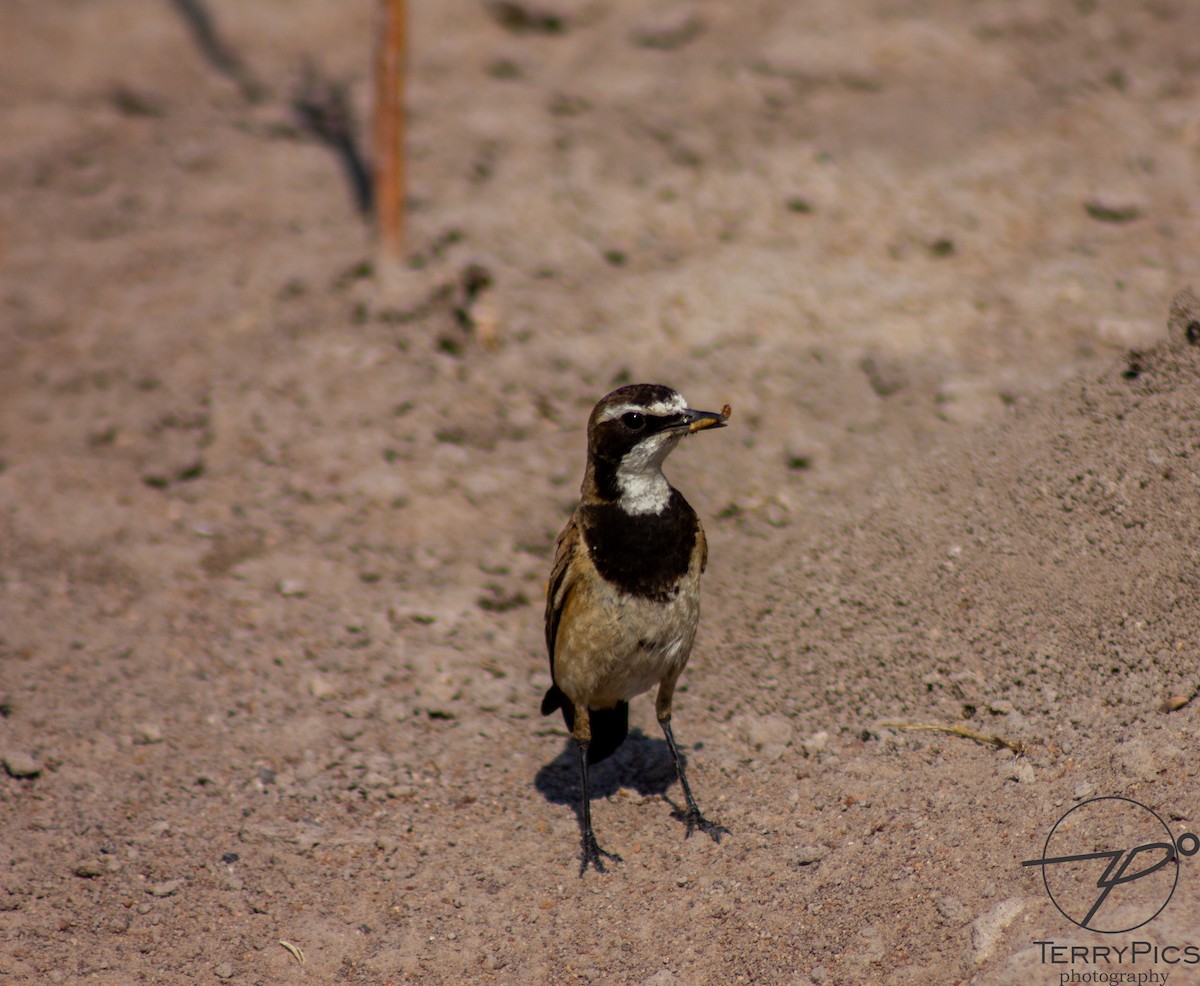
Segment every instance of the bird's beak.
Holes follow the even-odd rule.
[[[721,412],[715,412],[687,409],[682,413],[683,422],[688,433],[694,433],[705,429],[725,427],[730,415],[730,405],[725,405]]]

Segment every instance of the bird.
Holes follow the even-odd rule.
[[[660,384],[630,384],[610,392],[595,405],[587,424],[587,459],[578,506],[557,539],[545,607],[545,632],[552,682],[540,705],[543,716],[560,710],[577,749],[581,789],[581,877],[592,867],[606,873],[604,859],[621,862],[620,856],[599,847],[592,827],[588,768],[615,753],[628,734],[629,700],[657,685],[656,714],[672,756],[685,802],[686,839],[698,828],[718,842],[729,830],[704,818],[693,796],[671,727],[673,692],[692,650],[700,613],[700,579],[707,563],[707,542],[698,514],[662,474],[664,461],[685,436],[726,426],[732,410],[726,403],[720,412],[693,410],[676,390]]]

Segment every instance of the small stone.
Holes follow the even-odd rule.
[[[1084,781],[1075,786],[1073,794],[1074,800],[1083,800],[1091,796],[1096,790],[1094,786],[1090,782]]]
[[[336,685],[327,679],[319,675],[313,675],[307,679],[307,689],[310,695],[315,698],[320,699],[326,698],[335,694],[337,690]]]
[[[1033,784],[1036,779],[1036,773],[1032,765],[1025,759],[1004,760],[999,767],[1003,779],[1023,784]]]
[[[802,746],[805,756],[812,757],[824,751],[828,746],[830,738],[828,732],[822,730],[815,733],[802,741]]]
[[[1130,222],[1139,218],[1145,210],[1145,202],[1137,195],[1106,192],[1093,195],[1084,202],[1084,208],[1090,217],[1099,221],[1118,224]]]
[[[155,884],[147,888],[147,892],[156,897],[163,898],[171,896],[177,893],[185,884],[184,878],[176,878],[171,880],[166,881]]]
[[[793,866],[804,866],[812,864],[824,859],[828,852],[824,847],[818,846],[803,846],[794,851],[790,857],[790,861]]]
[[[1176,711],[1183,708],[1189,703],[1191,699],[1185,695],[1178,694],[1169,696],[1164,700],[1162,707],[1163,711],[1168,712]]]
[[[151,745],[163,742],[163,734],[160,728],[154,724],[146,723],[135,725],[133,733],[133,742],[137,745]]]
[[[632,41],[636,46],[664,50],[678,49],[696,37],[704,30],[704,21],[690,4],[678,4],[643,20],[633,28]]]
[[[673,972],[668,969],[661,969],[642,981],[644,986],[673,986],[677,982],[677,978]]]
[[[90,879],[98,877],[104,874],[105,870],[104,866],[100,862],[93,860],[88,860],[80,863],[74,868],[74,874],[80,878]]]
[[[235,974],[234,968],[232,964],[227,962],[223,962],[214,967],[214,975],[219,978],[224,979],[231,979]]]
[[[1020,915],[1026,906],[1026,902],[1018,898],[1009,898],[997,904],[974,921],[971,928],[971,957],[974,964],[979,965],[986,961],[994,952],[1004,932]]]
[[[4,755],[4,767],[13,778],[31,778],[39,776],[42,768],[32,756],[23,752],[11,752]]]

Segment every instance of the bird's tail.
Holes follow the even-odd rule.
[[[612,709],[590,710],[590,717],[592,737],[588,747],[588,764],[598,763],[613,754],[620,746],[628,735],[629,719],[629,704],[622,700]]]
[[[628,734],[629,720],[629,707],[627,702],[621,700],[614,708],[589,710],[591,740],[588,745],[587,760],[590,765],[600,762],[612,755],[623,743]],[[545,695],[541,704],[541,714],[548,715],[560,708],[568,731],[574,731],[574,705],[556,685],[552,685]]]

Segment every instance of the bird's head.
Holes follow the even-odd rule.
[[[669,501],[671,490],[662,473],[663,462],[683,437],[702,430],[723,427],[729,418],[728,404],[719,412],[693,410],[676,390],[662,385],[635,384],[619,388],[600,400],[593,410],[588,422],[588,474],[585,480],[585,495],[590,492],[601,500],[616,501],[630,514],[660,513]]]

